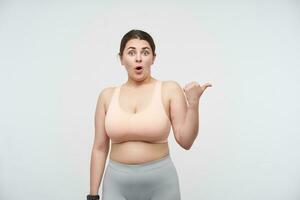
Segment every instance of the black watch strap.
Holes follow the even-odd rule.
[[[100,199],[99,195],[92,195],[88,194],[87,196],[87,200],[99,200]]]

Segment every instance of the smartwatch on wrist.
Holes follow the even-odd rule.
[[[99,200],[100,196],[99,198],[99,195],[92,195],[88,194],[87,196],[87,200]]]

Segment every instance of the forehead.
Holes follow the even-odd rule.
[[[125,49],[126,47],[126,49],[130,47],[134,47],[138,49],[145,47],[149,47],[151,49],[150,45],[149,44],[146,40],[136,39],[130,39],[126,44]]]

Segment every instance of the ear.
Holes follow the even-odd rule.
[[[121,65],[125,65],[123,63],[122,57],[123,56],[119,55],[119,60],[120,58]]]
[[[156,56],[155,54],[153,57],[152,65],[153,63],[154,65],[154,63]]]

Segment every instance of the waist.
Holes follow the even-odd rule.
[[[169,154],[169,148],[168,143],[162,143],[156,144],[139,141],[128,141],[128,142],[113,144],[111,146],[110,159],[119,162],[129,164],[134,164],[143,163],[164,157],[165,155]]]

